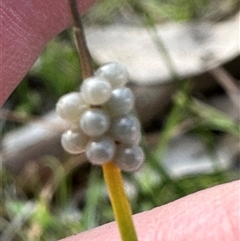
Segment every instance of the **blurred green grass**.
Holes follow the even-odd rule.
[[[1,218],[0,232],[4,241],[14,240],[52,241],[94,227],[113,220],[112,210],[107,195],[100,168],[92,166],[87,174],[86,192],[82,203],[77,203],[72,194],[72,180],[75,166],[70,164],[62,163],[54,157],[48,157],[46,162],[52,173],[52,179],[30,192],[21,186],[17,177],[2,168],[0,172],[2,189],[0,202]],[[130,189],[136,191],[129,195],[134,213],[141,212],[177,199],[186,195],[211,186],[237,179],[239,174],[232,169],[224,171],[216,169],[214,173],[209,174],[189,176],[176,179],[171,178],[160,162],[165,155],[170,142],[181,124],[186,120],[194,121],[188,132],[199,136],[205,143],[209,150],[214,150],[214,144],[219,135],[226,133],[239,137],[239,125],[229,117],[208,106],[203,105],[195,100],[191,94],[191,86],[190,81],[183,81],[178,86],[171,108],[164,121],[163,127],[159,132],[159,142],[154,150],[148,148],[146,143],[142,142],[146,153],[146,163],[143,172],[135,174],[124,173],[124,179],[130,184]],[[78,89],[81,82],[81,73],[71,31],[67,30],[48,44],[36,63],[25,79],[14,92],[8,101],[7,105],[12,107],[11,111],[17,112],[30,117],[34,115],[41,115],[54,108],[55,104],[59,97],[68,92]],[[185,0],[177,1],[129,1],[103,0],[98,3],[86,17],[86,21],[93,21],[104,24],[109,23],[116,13],[130,8],[138,14],[141,8],[141,15],[150,16],[151,23],[173,20],[189,20],[202,17],[209,7],[210,1],[190,1]],[[4,125],[3,134],[19,125],[8,122]],[[25,182],[32,182],[31,178]]]

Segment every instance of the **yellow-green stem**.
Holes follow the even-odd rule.
[[[114,163],[110,162],[103,165],[103,169],[104,177],[108,190],[112,206],[114,213],[115,219],[118,225],[122,241],[138,241],[135,229],[132,218],[132,212],[125,192],[122,178],[120,170]],[[82,24],[81,19],[78,12],[78,5],[76,0],[68,0],[74,24],[74,33],[78,50],[82,72],[83,80],[93,75],[93,72],[91,64],[91,58],[86,42],[83,28]]]
[[[119,230],[121,235],[122,241],[136,241],[138,240],[132,218],[132,212],[125,192],[121,172],[119,168],[112,162],[109,162],[103,165],[103,171],[104,177],[108,190],[112,206],[114,213],[115,219],[118,225]]]

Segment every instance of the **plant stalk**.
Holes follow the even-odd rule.
[[[79,57],[80,61],[80,65],[82,73],[82,76],[83,80],[93,75],[93,71],[91,63],[91,56],[88,49],[86,41],[83,27],[81,19],[79,14],[78,9],[79,8],[76,0],[69,0],[69,5],[73,19],[73,29]]]
[[[108,190],[115,218],[118,225],[122,241],[138,241],[135,229],[132,218],[132,212],[124,188],[123,181],[120,169],[112,162],[108,162],[102,166],[104,177]],[[79,56],[82,73],[83,80],[93,75],[93,71],[91,63],[91,56],[88,49],[85,38],[82,22],[80,16],[78,12],[78,5],[76,0],[68,0],[74,24],[73,25],[73,29]]]
[[[107,186],[112,206],[114,213],[115,219],[118,225],[119,230],[121,235],[122,241],[136,241],[138,240],[132,218],[132,212],[125,192],[124,187],[121,171],[113,162],[109,162],[103,165],[103,171],[105,182]]]

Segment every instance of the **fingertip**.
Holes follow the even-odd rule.
[[[184,241],[188,240],[197,241],[239,241],[240,233],[239,208],[239,192],[240,182],[236,181],[230,183],[221,185],[198,192],[194,194],[190,195],[168,204],[136,215],[134,215],[134,221],[137,232],[138,233],[139,241]],[[113,222],[102,226],[61,240],[62,241],[92,240],[97,241],[107,240],[121,241],[115,222]]]
[[[0,98],[0,104],[2,105],[26,74],[42,51],[46,43],[68,26],[71,22],[71,16],[67,0],[60,0],[62,1],[54,0],[49,1],[47,0],[30,1],[20,0],[4,0],[1,5],[1,11],[2,19],[1,26],[1,32],[3,33],[1,41],[1,64],[0,75],[1,79]],[[82,13],[86,11],[96,0],[79,0],[79,6]]]
[[[174,240],[183,241],[187,240],[202,241],[221,241],[230,240],[235,241],[239,240],[239,209],[240,211],[239,202],[239,189],[240,181],[230,183],[221,185],[192,194],[166,205],[153,209],[143,217],[140,218],[145,221],[141,224],[144,229],[144,222],[146,222],[145,228],[149,231],[139,235],[144,237],[142,240],[167,241],[176,241]]]

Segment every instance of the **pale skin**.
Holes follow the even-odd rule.
[[[240,210],[240,182],[237,181],[217,186],[188,196],[163,206],[149,211],[134,215],[134,221],[136,225],[139,241],[184,241],[188,240],[195,241],[239,241],[240,237],[240,220],[239,216]],[[67,0],[10,0],[3,0],[0,6],[1,20],[0,54],[1,58],[0,68],[0,104],[2,105],[23,78],[41,52],[48,41],[59,33],[71,23],[70,11],[68,9]],[[100,241],[120,241],[118,231],[115,222],[63,239],[65,241],[89,240]],[[93,0],[80,0],[81,11],[84,12],[96,1]]]

